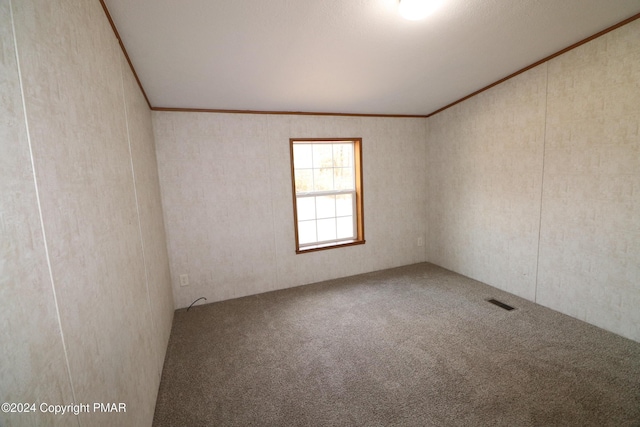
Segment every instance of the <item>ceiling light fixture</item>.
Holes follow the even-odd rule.
[[[436,10],[441,4],[443,0],[399,0],[399,12],[402,17],[409,20],[419,20],[425,18]]]

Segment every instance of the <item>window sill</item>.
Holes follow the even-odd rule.
[[[359,245],[363,244],[367,241],[363,240],[350,240],[345,242],[333,243],[321,244],[312,246],[308,246],[301,248],[297,248],[296,253],[297,254],[320,251],[330,249]]]

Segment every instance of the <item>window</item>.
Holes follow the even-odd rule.
[[[347,138],[345,139],[290,139],[296,248],[297,253],[365,243],[364,236],[361,138]]]

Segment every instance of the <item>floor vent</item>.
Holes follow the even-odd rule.
[[[488,299],[487,301],[491,303],[504,309],[509,311],[514,309],[515,308],[495,299]]]

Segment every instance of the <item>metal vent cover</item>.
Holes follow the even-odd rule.
[[[497,306],[509,311],[514,310],[515,308],[509,305],[497,300],[493,298],[489,299],[487,299],[487,301]]]

